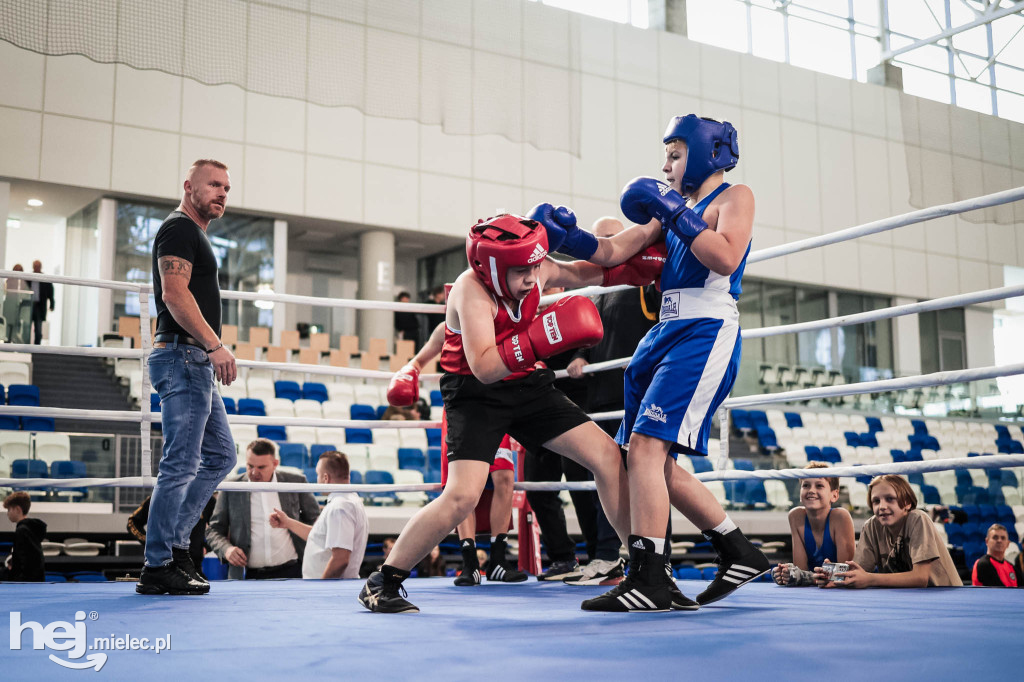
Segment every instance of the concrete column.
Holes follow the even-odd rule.
[[[869,83],[895,88],[902,91],[903,87],[902,69],[888,62],[874,66],[867,71],[867,79]]]
[[[10,211],[10,183],[4,182],[0,182],[0,268],[7,268],[6,257],[7,229],[7,221]]]
[[[394,235],[386,231],[371,231],[360,234],[360,257],[358,298],[365,300],[384,301],[392,300],[393,292],[395,253]],[[358,326],[361,349],[367,349],[370,338],[382,338],[386,340],[389,351],[393,350],[394,327],[393,322],[393,310],[359,310],[358,315]]]
[[[98,278],[108,280],[114,280],[114,260],[116,248],[116,200],[108,198],[99,200],[97,219],[97,223],[99,266]],[[113,330],[113,290],[102,288],[96,290],[98,294],[97,312],[98,326],[97,333],[104,333]],[[94,339],[93,343],[99,343],[99,339]]]
[[[906,315],[894,318],[892,321],[894,360],[894,373],[897,377],[921,374],[920,328],[917,315]],[[905,305],[918,302],[915,298],[895,297],[892,302],[892,306]]]
[[[273,244],[274,260],[274,271],[273,292],[278,293],[287,293],[288,257],[288,222],[284,220],[274,220]],[[274,307],[272,334],[272,342],[276,345],[280,345],[282,331],[286,329],[286,312],[288,305],[277,303]]]
[[[686,5],[686,0],[648,0],[649,28],[657,30],[662,30],[688,37]]]
[[[989,309],[971,307],[964,310],[965,320],[966,352],[967,368],[975,368],[995,365],[994,318],[993,310]]]

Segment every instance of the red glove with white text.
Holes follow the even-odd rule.
[[[550,306],[532,321],[526,331],[511,335],[497,348],[506,367],[513,371],[523,371],[531,368],[538,359],[547,358],[570,349],[593,346],[603,338],[603,325],[595,305],[589,299],[579,296],[570,296],[561,299]]]
[[[618,266],[604,269],[602,285],[607,286],[626,284],[636,286],[645,286],[658,280],[667,259],[667,248],[664,240],[659,242],[639,252]]]

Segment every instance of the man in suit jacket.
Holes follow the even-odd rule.
[[[47,319],[47,302],[49,311],[54,310],[54,289],[52,283],[34,281],[30,283],[33,292],[32,305],[33,344],[41,344],[42,334],[42,323]],[[41,261],[35,260],[32,265],[34,274],[41,274]]]
[[[284,528],[273,528],[269,518],[276,508],[311,526],[319,516],[320,508],[312,493],[271,493],[223,492],[219,494],[206,534],[207,543],[220,558],[229,564],[228,578],[235,579],[301,578],[305,540]],[[246,473],[225,479],[229,481],[274,482],[306,482],[305,476],[277,470],[279,462],[275,445],[271,440],[259,438],[248,445],[246,455]]]

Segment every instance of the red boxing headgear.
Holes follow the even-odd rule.
[[[548,254],[548,243],[546,230],[538,222],[510,214],[503,214],[480,222],[471,228],[466,243],[467,258],[471,267],[483,284],[500,296],[515,300],[515,295],[508,290],[507,275],[509,268],[529,266],[540,262]]]

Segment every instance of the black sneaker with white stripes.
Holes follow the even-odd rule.
[[[498,582],[515,583],[527,581],[529,576],[525,573],[501,563],[498,563],[491,567],[487,574],[488,581]]]
[[[693,610],[700,607],[680,593],[666,568],[664,556],[646,547],[644,539],[637,536],[629,536],[631,558],[629,571],[625,578],[613,589],[597,597],[584,601],[581,606],[582,610],[610,612],[663,612],[673,610]]]
[[[701,531],[705,538],[710,541],[718,553],[719,571],[707,589],[697,596],[697,604],[704,605],[721,600],[740,587],[769,571],[771,567],[769,561],[760,550],[748,540],[738,528],[724,534],[718,533],[713,530]]]
[[[460,574],[454,579],[454,585],[459,586],[475,586],[481,584],[481,573],[479,568],[474,568],[464,567]]]

